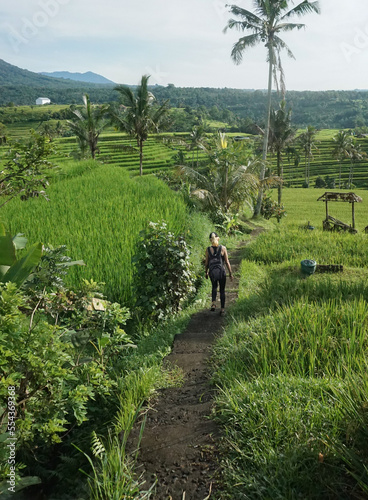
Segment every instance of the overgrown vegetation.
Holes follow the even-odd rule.
[[[39,267],[29,276],[41,257],[41,243],[31,246],[32,260],[24,250],[25,238],[20,235],[13,239],[4,229],[0,230],[0,264],[3,277],[13,275],[18,279],[2,286],[0,296],[1,402],[1,447],[7,442],[7,409],[3,402],[7,400],[8,387],[16,387],[17,468],[15,472],[17,491],[41,481],[46,493],[62,497],[59,481],[63,479],[66,496],[79,484],[81,495],[89,495],[77,468],[89,470],[90,438],[92,430],[102,434],[94,440],[106,450],[92,460],[96,475],[89,494],[110,495],[109,488],[115,488],[114,481],[102,478],[109,468],[111,474],[126,480],[121,486],[126,495],[137,494],[137,483],[131,462],[123,448],[116,445],[122,433],[127,432],[141,403],[157,385],[171,384],[177,375],[161,370],[162,359],[176,333],[183,327],[189,313],[185,311],[175,319],[172,314],[178,312],[184,299],[193,297],[193,282],[200,283],[200,252],[211,226],[203,216],[188,211],[180,193],[175,193],[156,178],[131,179],[127,171],[88,161],[65,164],[49,176],[49,200],[30,198],[27,203],[14,199],[2,209],[2,218],[13,233],[24,231],[31,242],[46,242]],[[166,220],[158,250],[166,244],[164,285],[174,286],[172,279],[176,277],[176,294],[165,294],[168,301],[160,310],[159,318],[153,313],[149,331],[149,342],[144,340],[149,330],[137,324],[129,329],[133,332],[135,346],[123,329],[130,313],[123,305],[133,306],[136,301],[132,287],[132,258],[138,249],[139,231],[151,219]],[[7,490],[6,478],[9,472],[6,453],[1,450],[1,490]],[[180,261],[188,272],[188,282],[184,289],[181,274]],[[72,255],[83,256],[83,261],[73,261],[67,256],[65,243]],[[166,319],[170,313],[170,319],[165,327],[158,328],[158,319]],[[166,265],[172,253],[171,276]],[[76,444],[81,451],[71,451],[72,444]],[[104,438],[111,435],[111,447]],[[190,253],[186,240],[191,243],[192,249]],[[22,289],[17,288],[26,280]]]
[[[217,135],[217,142],[205,126],[205,118],[224,119],[240,130],[232,115],[214,106],[209,113],[205,108],[177,110],[191,133],[165,137],[151,136],[143,125],[145,156],[144,178],[130,176],[142,169],[142,142],[133,147],[134,129],[126,127],[131,137],[108,130],[103,136],[93,125],[103,108],[95,108],[87,98],[80,123],[80,139],[100,161],[72,161],[74,137],[56,138],[47,123],[66,119],[79,108],[58,109],[58,116],[32,109],[32,120],[44,121],[41,134],[9,148],[11,155],[3,164],[0,183],[5,203],[0,215],[10,233],[0,226],[0,355],[0,396],[4,402],[10,386],[16,395],[17,427],[17,483],[19,488],[42,481],[45,494],[65,498],[78,487],[81,498],[150,497],[134,471],[134,456],[127,452],[126,441],[141,404],[155,388],[176,383],[181,375],[160,366],[176,333],[182,329],[192,311],[203,304],[202,259],[210,231],[215,227],[228,236],[251,231],[245,220],[251,214],[259,185],[258,142],[248,136]],[[338,184],[343,188],[367,184],[364,153],[368,141],[335,131],[318,133],[309,126],[294,144],[274,138],[267,175],[271,178],[276,169],[284,179],[284,186],[310,186],[313,179],[317,189],[283,189],[284,206],[273,200],[273,192],[263,198],[262,214],[266,218],[286,219],[271,233],[262,235],[244,251],[239,296],[225,335],[217,345],[215,382],[221,387],[215,416],[223,424],[227,439],[224,443],[223,498],[362,498],[368,491],[367,453],[364,444],[367,438],[367,289],[366,211],[356,208],[357,235],[323,233],[320,229],[325,207],[316,201],[324,189]],[[316,274],[306,279],[300,272],[300,259],[312,258],[323,264],[344,264],[343,274]],[[336,204],[330,213],[348,222],[352,208]],[[274,126],[287,117],[279,138],[289,129],[289,117],[274,112]],[[9,471],[3,448],[0,453],[2,479]],[[21,125],[19,117],[31,111],[13,111],[14,121]],[[5,404],[0,410],[2,428],[7,424]],[[49,170],[51,153],[61,168]],[[182,176],[172,175],[172,167],[180,163]],[[146,84],[144,96],[146,105],[153,101]],[[24,236],[16,233],[25,233],[33,245],[25,248]],[[1,131],[3,148],[8,148],[6,133]],[[77,469],[83,469],[89,477],[86,483]],[[199,294],[195,303],[188,307],[196,289]],[[8,436],[1,434],[0,442],[3,446]],[[14,127],[21,136],[25,129]],[[166,89],[176,96],[176,88]]]
[[[364,498],[368,488],[368,475],[365,465],[367,458],[365,441],[367,422],[365,409],[367,405],[367,354],[368,330],[366,304],[368,297],[367,278],[366,235],[329,234],[305,224],[304,214],[318,227],[317,217],[323,217],[323,207],[314,200],[303,200],[291,190],[285,194],[286,202],[293,208],[282,228],[262,235],[244,250],[238,303],[234,307],[224,337],[217,343],[215,380],[220,388],[215,416],[224,428],[223,452],[225,456],[221,472],[223,489],[221,498]],[[300,263],[303,258],[313,258],[320,264],[338,263],[344,265],[342,273],[302,275]]]
[[[190,258],[190,250],[184,238],[169,231],[166,222],[156,223],[150,222],[147,227],[140,234],[141,238],[137,246],[137,250],[133,259],[135,268],[134,279],[134,286],[136,301],[136,312],[140,318],[145,323],[164,319],[180,310],[183,303],[188,303],[195,293],[195,276]]]

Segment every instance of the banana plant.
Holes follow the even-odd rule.
[[[0,223],[0,282],[4,283],[11,282],[15,283],[19,288],[30,275],[41,259],[42,253],[42,243],[36,243],[29,248],[27,252],[22,258],[18,260],[16,255],[16,251],[25,248],[27,240],[22,234],[18,234],[13,238],[9,232],[7,232],[4,225]]]

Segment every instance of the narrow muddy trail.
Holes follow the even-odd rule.
[[[177,366],[183,371],[184,381],[180,387],[159,390],[147,414],[144,432],[140,447],[137,465],[137,473],[142,474],[145,481],[144,489],[148,489],[156,481],[155,492],[153,496],[154,500],[203,500],[207,498],[216,498],[217,483],[216,479],[218,466],[216,458],[220,429],[210,418],[215,391],[210,382],[210,374],[208,362],[211,357],[213,345],[217,336],[221,335],[226,320],[219,315],[220,307],[218,294],[216,312],[209,311],[210,296],[208,302],[208,308],[193,315],[185,331],[175,337],[171,354],[166,357],[164,362],[173,366]],[[242,248],[248,243],[241,243],[238,248],[228,253],[234,276],[234,280],[227,279],[226,292],[226,307],[235,301],[238,293],[238,271],[241,260]],[[251,234],[252,240],[262,229],[256,227]],[[133,432],[132,440],[137,440],[138,429]]]

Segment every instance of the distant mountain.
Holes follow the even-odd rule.
[[[93,83],[63,78],[57,78],[29,71],[10,64],[0,58],[0,106],[10,103],[17,105],[34,105],[37,98],[41,96],[49,98],[53,104],[81,104],[83,94],[88,93],[92,102],[97,103],[110,102],[116,99],[116,95],[112,81],[108,84]]]
[[[0,60],[0,85],[17,85],[40,86],[46,86],[56,82],[52,78],[29,71],[10,64],[1,59]],[[60,80],[63,84],[65,87],[65,81]]]
[[[80,73],[76,72],[72,73],[67,71],[56,71],[54,72],[42,72],[39,74],[46,76],[54,78],[60,78],[74,81],[90,83],[101,84],[114,84],[116,83],[98,74],[94,73],[90,71],[84,73]]]

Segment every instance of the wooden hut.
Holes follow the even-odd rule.
[[[355,228],[355,203],[359,203],[363,201],[361,197],[352,192],[326,192],[316,201],[324,201],[326,208],[326,217],[323,223],[323,229],[333,231],[348,231],[352,233],[356,233],[357,231]],[[348,225],[329,215],[328,210],[328,201],[348,202],[352,204],[352,224]]]

